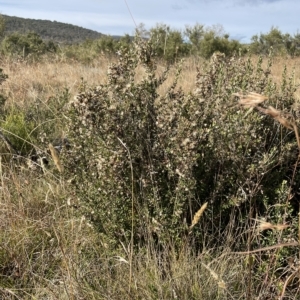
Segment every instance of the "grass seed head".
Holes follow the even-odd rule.
[[[61,174],[63,171],[63,166],[59,158],[58,152],[50,142],[49,147],[49,149],[55,165]]]
[[[204,203],[194,216],[192,223],[190,227],[191,230],[199,221],[206,208],[208,204],[207,202],[205,203]]]

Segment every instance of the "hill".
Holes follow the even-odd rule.
[[[32,31],[40,35],[42,39],[47,40],[51,40],[56,42],[69,43],[78,43],[83,41],[87,39],[96,39],[100,38],[104,35],[98,32],[88,29],[82,27],[60,22],[47,20],[39,20],[33,19],[23,18],[12,16],[2,15],[5,20],[5,34],[9,34],[14,32],[25,33]]]

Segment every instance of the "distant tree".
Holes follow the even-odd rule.
[[[227,33],[226,32],[223,26],[224,25],[219,24],[215,24],[211,26],[207,26],[205,29],[206,32],[214,32],[214,35],[217,37],[227,37],[225,36],[229,37],[229,34]]]
[[[166,51],[166,48],[167,38],[170,31],[170,27],[168,25],[164,24],[157,24],[156,26],[150,29],[150,37],[152,44],[156,51],[156,53],[159,57],[163,57]]]
[[[57,44],[56,44],[52,41],[48,41],[46,44],[47,50],[48,52],[52,52],[53,53],[57,52],[57,48],[58,50]]]
[[[254,35],[251,40],[252,42],[250,46],[251,53],[260,54],[268,54],[272,47],[274,53],[283,55],[286,54],[294,55],[296,48],[295,43],[295,39],[289,34],[283,34],[279,29],[275,27],[271,27],[270,31],[266,34]]]
[[[147,30],[144,23],[140,23],[136,29],[136,32],[140,37],[145,38],[145,39],[150,37],[150,33],[149,30]]]
[[[242,45],[236,40],[230,40],[229,38],[229,34],[223,33],[223,35],[220,35],[220,32],[215,32],[213,29],[209,28],[204,34],[200,44],[200,50],[199,52],[201,56],[205,58],[209,58],[214,52],[218,51],[225,54],[226,55],[231,55],[235,52],[239,52],[242,47]]]
[[[182,32],[178,30],[172,29],[168,26],[164,24],[159,24],[155,27],[150,29],[150,38],[151,40],[157,55],[165,59],[169,62],[174,62],[178,58],[186,55],[189,53],[189,49],[188,44],[184,43],[183,36]]]
[[[5,20],[3,16],[1,14],[0,16],[0,37],[3,37],[4,36],[5,28]]]
[[[43,54],[49,51],[54,51],[55,46],[52,42],[47,44],[41,39],[39,35],[33,32],[29,33],[24,35],[18,33],[14,33],[5,37],[2,42],[1,47],[2,52],[7,55],[17,55],[25,57],[30,54],[39,55]]]
[[[204,25],[202,25],[198,23],[197,22],[194,26],[190,26],[186,25],[184,32],[184,34],[187,38],[188,41],[191,45],[191,53],[195,54],[199,53],[200,49],[201,40],[203,39],[204,34],[205,30],[204,29]]]
[[[293,56],[299,56],[300,54],[300,33],[298,32],[294,35],[293,39],[292,48],[291,47],[292,55]]]
[[[94,47],[96,51],[96,52],[100,52],[108,54],[111,54],[115,52],[116,46],[116,41],[113,37],[109,36],[102,36],[101,38],[94,41]]]
[[[128,34],[126,34],[120,38],[118,43],[118,47],[129,48],[132,42],[132,37]]]

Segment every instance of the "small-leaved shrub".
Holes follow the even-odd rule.
[[[270,55],[267,67],[263,68],[261,58],[255,66],[252,59],[238,56],[227,58],[222,53],[215,53],[207,64],[199,68],[196,80],[196,89],[186,95],[177,84],[180,73],[180,65],[173,82],[164,94],[159,94],[158,90],[168,77],[168,68],[161,75],[157,74],[155,57],[151,42],[135,39],[135,47],[119,51],[118,61],[110,66],[107,75],[107,82],[91,88],[86,87],[69,104],[69,133],[73,147],[72,153],[64,158],[70,179],[75,188],[75,195],[79,198],[81,209],[104,237],[111,242],[128,241],[133,235],[137,244],[153,237],[158,244],[168,240],[181,241],[186,236],[194,214],[204,202],[208,202],[208,208],[199,224],[193,227],[193,235],[199,247],[208,235],[216,244],[224,242],[221,235],[228,227],[241,228],[252,224],[254,218],[266,215],[270,207],[278,202],[278,193],[285,181],[290,180],[298,153],[295,135],[269,117],[249,107],[248,111],[238,105],[238,99],[233,93],[254,92],[266,95],[269,103],[286,113],[293,114],[294,94],[295,88],[290,77],[283,73],[283,85],[277,86],[270,77],[272,59]],[[235,248],[243,249],[250,247],[243,231],[236,230],[240,243],[234,243]],[[135,75],[138,65],[144,68],[144,78],[137,83]],[[295,233],[289,232],[289,239]],[[197,230],[202,223],[202,231]]]

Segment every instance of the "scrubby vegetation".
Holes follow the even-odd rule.
[[[22,58],[31,56],[34,61],[46,54],[58,55],[70,60],[75,60],[86,63],[91,63],[100,56],[104,55],[115,56],[117,52],[124,48],[132,47],[133,37],[128,34],[121,36],[110,36],[68,24],[43,20],[36,20],[5,16],[3,14],[0,18],[0,36],[2,41],[0,47],[1,53],[5,55],[16,55]],[[278,28],[272,27],[269,32],[255,35],[251,38],[251,42],[247,44],[232,38],[221,25],[207,26],[197,23],[193,26],[187,26],[183,29],[172,28],[166,24],[158,24],[151,28],[146,28],[142,22],[135,30],[143,39],[150,39],[157,57],[169,63],[179,62],[181,58],[192,56],[208,59],[214,52],[219,51],[228,56],[238,53],[244,55],[248,53],[267,56],[271,48],[274,55],[295,57],[299,56],[300,42],[298,33],[293,35],[281,32]]]
[[[10,35],[5,37],[2,42],[2,51],[3,55],[8,56],[13,56],[17,57],[25,58],[29,56],[32,59],[37,59],[46,53],[56,53],[57,49],[56,45],[52,42],[45,42],[35,33],[32,32],[25,35],[23,35],[16,33]]]
[[[252,56],[241,51],[226,52],[226,47],[202,58],[191,56],[182,62],[179,57],[204,51],[195,32],[195,28],[186,28],[194,45],[189,49],[172,44],[175,56],[154,38],[144,39],[137,36],[133,42],[129,36],[118,42],[117,56],[108,51],[99,56],[87,52],[85,46],[64,48],[64,53],[45,53],[35,56],[1,55],[1,132],[0,197],[1,201],[0,294],[3,299],[254,299],[297,299],[299,295],[299,146],[299,71],[292,68],[300,62],[297,58],[282,59],[269,51],[263,56]],[[49,166],[34,169],[27,166],[33,154],[47,156]],[[109,47],[115,43],[108,37],[99,47]],[[91,50],[97,53],[96,42],[87,41]],[[70,147],[55,142],[66,138]],[[153,34],[159,35],[167,27],[161,26]],[[221,44],[227,40],[226,36],[220,34],[218,40]],[[172,65],[161,59],[163,55],[174,61]],[[180,35],[174,32],[174,39],[180,42]]]

